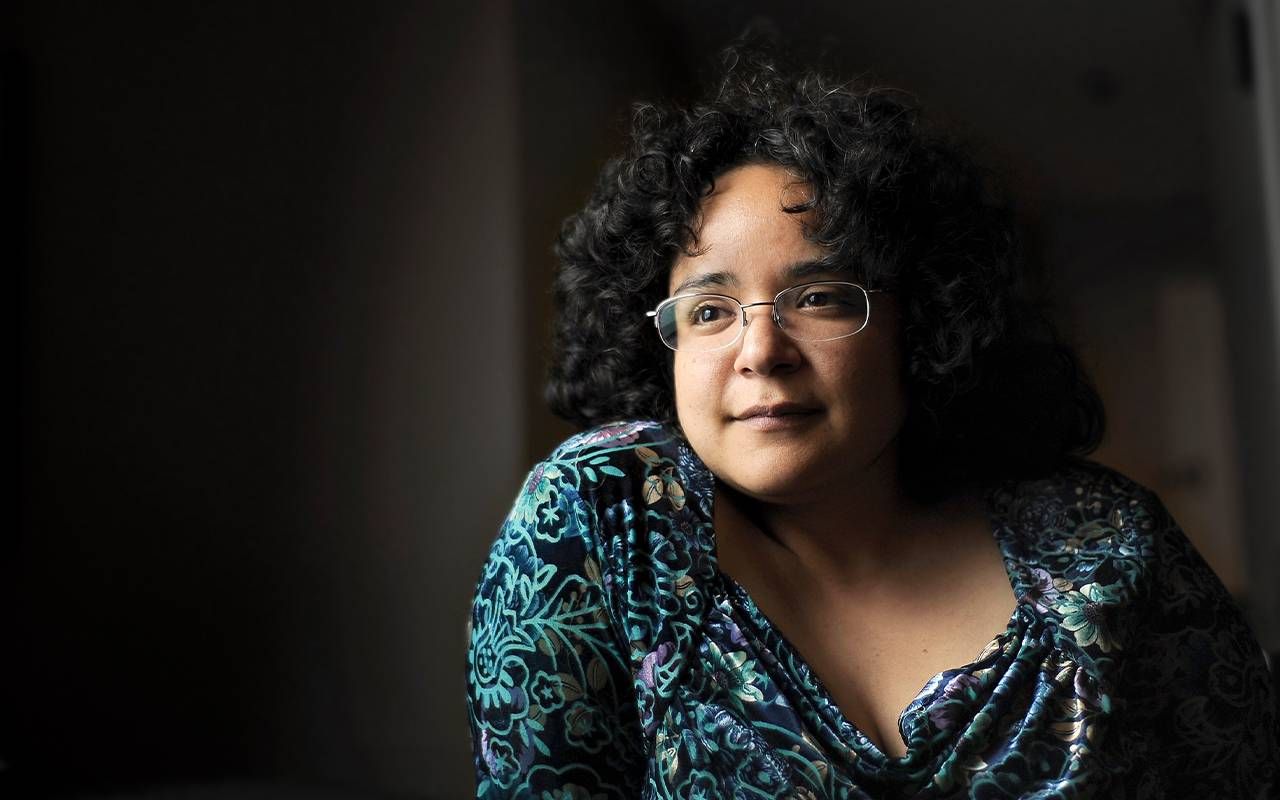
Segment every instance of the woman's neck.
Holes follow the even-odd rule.
[[[973,515],[980,512],[975,501],[967,497],[931,508],[911,501],[895,479],[869,481],[801,503],[770,503],[756,500],[725,486],[716,496],[715,522],[722,566],[729,574],[814,583],[838,592],[856,587],[859,592],[874,591],[876,586],[901,587],[911,584],[910,576],[946,556],[958,523],[972,520]]]

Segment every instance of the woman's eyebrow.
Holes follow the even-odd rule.
[[[737,279],[731,273],[721,271],[698,274],[691,276],[680,283],[672,292],[672,297],[691,290],[699,290],[711,288],[723,288],[729,286],[734,286],[738,284]]]

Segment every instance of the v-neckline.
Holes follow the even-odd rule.
[[[707,525],[709,569],[712,579],[719,583],[725,595],[738,603],[754,626],[763,626],[764,630],[752,633],[771,633],[786,652],[773,655],[783,656],[804,673],[821,709],[825,709],[838,739],[851,748],[858,739],[865,741],[870,752],[860,753],[884,764],[905,767],[911,765],[919,756],[906,741],[907,749],[903,756],[891,756],[863,730],[847,718],[820,676],[778,626],[760,609],[746,587],[720,568],[718,539],[716,535],[714,510],[718,481],[686,441],[681,441],[679,446],[688,448],[693,466],[701,470],[709,491],[699,509]],[[897,716],[896,734],[900,736],[909,716],[921,708],[921,697],[932,688],[934,693],[941,690],[941,681],[949,673],[960,673],[975,667],[978,661],[994,647],[1002,648],[1010,637],[1017,635],[1024,610],[1026,591],[1022,576],[1010,566],[1016,561],[1009,554],[1007,524],[995,507],[996,489],[983,493],[983,509],[988,531],[995,541],[1006,576],[1014,593],[1015,603],[1004,630],[999,632],[965,664],[946,668],[930,677]]]
[[[854,749],[857,739],[865,741],[870,751],[860,753],[888,765],[909,766],[915,762],[918,755],[905,740],[908,749],[903,756],[892,756],[861,727],[848,718],[821,677],[780,628],[761,610],[745,587],[717,566],[714,571],[730,601],[745,613],[755,639],[765,639],[761,634],[770,634],[784,652],[773,654],[783,663],[790,662],[802,674],[806,687],[817,699],[816,707],[842,743]],[[1022,602],[1018,601],[1011,613],[1005,629],[993,637],[965,664],[946,668],[927,679],[913,697],[897,716],[897,726],[893,733],[900,736],[913,714],[921,711],[925,703],[943,689],[948,674],[958,674],[973,669],[991,650],[1002,650],[1010,638],[1018,634],[1024,611]]]

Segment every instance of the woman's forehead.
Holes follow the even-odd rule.
[[[782,277],[803,277],[813,273],[827,252],[806,237],[812,212],[787,211],[804,203],[810,194],[808,186],[780,167],[753,164],[731,170],[717,180],[716,191],[704,200],[694,227],[696,238],[689,251],[678,254],[671,270],[668,289],[673,293],[693,281],[723,286],[731,286],[747,277],[744,273]],[[821,265],[824,271],[830,271],[829,265]]]
[[[669,294],[674,295],[696,292],[712,292],[740,288],[744,282],[738,271],[726,270],[714,270],[700,271],[693,269],[686,270],[684,276],[677,276],[673,269]],[[843,271],[825,259],[804,259],[780,265],[773,275],[776,281],[788,285],[794,285],[840,273]]]
[[[714,190],[702,200],[694,223],[700,228],[705,227],[711,220],[733,214],[745,214],[760,217],[771,217],[775,214],[786,213],[786,209],[802,208],[813,201],[813,186],[802,177],[778,165],[751,163],[728,170],[715,179]],[[793,212],[787,215],[794,219],[805,219],[806,214]]]

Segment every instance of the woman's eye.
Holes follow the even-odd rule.
[[[707,304],[696,307],[692,314],[692,322],[695,324],[708,324],[722,320],[727,312],[725,308],[715,305]]]

